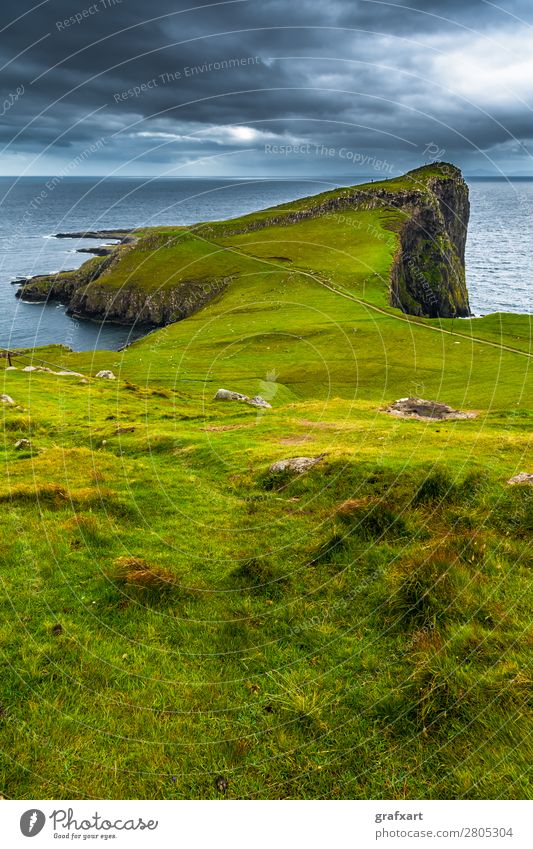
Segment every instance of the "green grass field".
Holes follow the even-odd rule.
[[[1,359],[1,387],[16,403],[3,406],[2,546],[0,552],[3,672],[0,699],[0,792],[8,798],[216,798],[218,775],[228,780],[227,798],[530,798],[531,741],[530,587],[533,487],[505,484],[518,471],[532,471],[531,317],[504,315],[456,321],[412,318],[388,306],[387,289],[398,221],[394,210],[362,210],[240,232],[235,221],[148,233],[109,274],[111,287],[141,280],[162,287],[177,279],[232,278],[225,292],[196,314],[148,335],[122,352],[71,353],[54,346],[14,356],[12,372]],[[427,422],[394,418],[380,411],[385,404],[410,394],[478,412],[475,420]],[[324,459],[303,476],[272,476],[268,466],[283,458],[321,455]],[[271,410],[211,400],[219,387],[265,397]],[[89,379],[21,370],[30,362],[74,369]],[[93,377],[102,368],[113,369],[115,382]]]

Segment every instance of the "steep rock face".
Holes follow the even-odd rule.
[[[434,178],[428,181],[428,190],[421,193],[418,202],[414,205],[409,201],[401,207],[408,213],[400,232],[400,244],[391,273],[390,303],[408,314],[430,317],[465,317],[471,315],[465,276],[465,249],[469,211],[468,189],[458,169],[448,166],[450,170],[449,176]]]
[[[26,282],[17,292],[17,296],[28,301],[38,301],[54,300],[67,305],[67,313],[74,316],[128,325],[134,324],[158,327],[187,317],[211,301],[226,288],[229,280],[220,278],[206,281],[183,281],[176,288],[162,288],[152,292],[147,292],[133,284],[126,284],[118,288],[108,286],[105,277],[107,271],[111,270],[121,257],[118,251],[102,259],[91,260],[75,271],[51,276],[42,276]]]
[[[182,285],[175,289],[163,289],[151,294],[134,287],[123,287],[117,290],[110,289],[96,283],[76,289],[69,301],[67,312],[72,315],[89,317],[93,319],[128,324],[143,324],[156,327],[161,326],[186,318],[208,303],[225,288],[225,281],[216,280],[205,282],[190,281],[186,286]]]

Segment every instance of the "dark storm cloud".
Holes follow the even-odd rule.
[[[267,172],[347,172],[347,162],[338,152],[345,147],[362,156],[387,157],[397,169],[421,159],[428,145],[449,158],[484,166],[483,156],[475,151],[527,162],[525,148],[532,134],[528,96],[526,61],[531,61],[532,14],[525,0],[508,1],[505,11],[483,0],[413,0],[405,5],[395,0],[300,0],[241,0],[223,3],[185,2],[179,7],[168,0],[150,4],[139,0],[56,0],[32,4],[3,0],[0,51],[4,105],[0,133],[4,162],[39,155],[43,174],[47,162],[65,160],[102,137],[107,142],[94,161],[93,173],[136,157],[138,173],[151,164],[185,165],[200,157],[218,156],[221,170]],[[492,89],[479,76],[487,72],[485,55],[503,68]],[[312,152],[324,146],[335,151],[331,156]],[[295,148],[289,155],[274,152],[281,146]]]

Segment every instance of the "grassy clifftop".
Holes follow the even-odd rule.
[[[137,322],[163,325],[194,313],[228,287],[265,272],[265,266],[301,270],[330,279],[334,283],[347,283],[354,292],[369,282],[384,305],[389,304],[411,314],[446,317],[469,314],[464,271],[464,247],[468,217],[468,191],[457,168],[444,164],[414,170],[402,178],[332,191],[225,222],[139,231],[136,243],[119,246],[112,256],[90,261],[78,271],[34,280],[22,287],[18,294],[25,299],[56,298],[68,303],[71,312],[95,318],[132,323]],[[280,241],[287,245],[281,258],[270,247]]]
[[[410,316],[388,304],[390,271],[397,253],[401,220],[394,206],[376,208],[366,205],[314,215],[288,225],[272,221],[273,210],[179,234],[174,228],[145,234],[157,250],[135,245],[153,271],[143,279],[165,287],[167,264],[180,248],[190,251],[187,266],[172,267],[179,276],[223,263],[223,289],[200,310],[145,337],[122,352],[72,353],[58,347],[28,351],[0,361],[3,425],[0,639],[5,662],[0,707],[0,791],[6,798],[213,798],[221,795],[216,778],[226,779],[228,798],[518,798],[531,795],[531,684],[528,660],[530,537],[533,526],[533,486],[506,484],[516,472],[530,471],[532,433],[530,317],[501,315],[458,321]],[[390,401],[410,395],[446,402],[478,417],[459,421],[404,420],[381,411]],[[212,400],[220,386],[268,399],[271,410]],[[323,458],[303,475],[271,473],[272,463],[300,456]],[[126,246],[119,262],[132,262],[132,276],[146,268]],[[305,210],[307,200],[274,211],[275,218]],[[100,369],[113,369],[115,381],[96,378]],[[343,240],[326,242],[338,227]],[[85,376],[52,374],[67,368]]]

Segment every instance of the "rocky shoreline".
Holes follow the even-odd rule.
[[[132,229],[119,228],[121,229],[108,229],[104,230],[63,232],[52,234],[50,238],[61,239],[114,239],[116,244],[105,244],[92,247],[77,248],[75,253],[85,253],[101,257],[111,256],[119,245],[133,244],[138,238],[132,234],[136,231]],[[20,276],[15,278],[10,281],[12,285],[23,286],[29,285],[36,281],[76,272],[79,269],[64,269],[52,274],[37,274],[26,277]],[[30,296],[23,300],[34,301],[43,299],[34,298]]]

